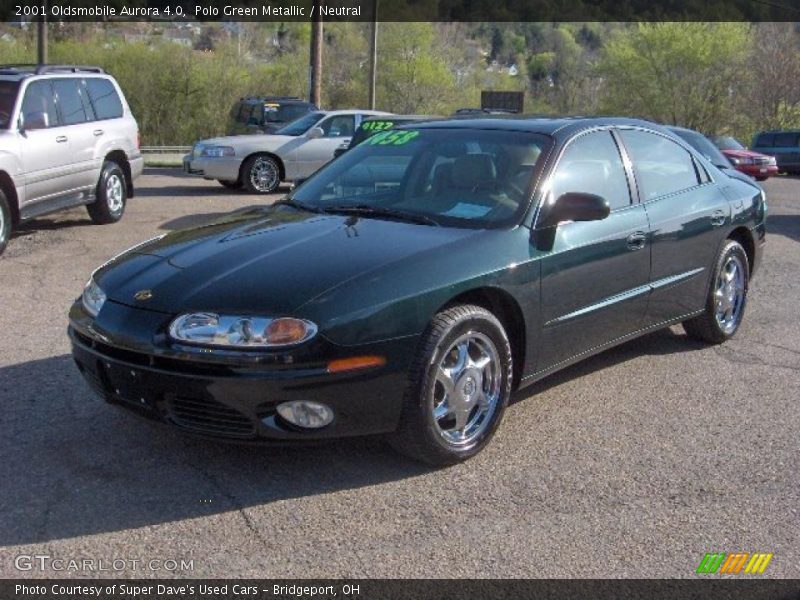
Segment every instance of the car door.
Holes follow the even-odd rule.
[[[21,162],[24,173],[25,201],[21,208],[24,215],[35,203],[61,193],[68,184],[70,153],[70,144],[65,128],[61,126],[52,85],[49,80],[34,80],[29,83],[25,90],[20,114]]]
[[[582,134],[567,145],[545,187],[545,204],[567,192],[580,192],[601,195],[610,205],[610,215],[599,221],[560,223],[553,234],[552,248],[541,260],[541,310],[542,334],[537,370],[546,370],[575,356],[636,331],[640,328],[646,311],[650,270],[649,227],[645,208],[633,200],[630,170],[626,168],[617,141],[609,129]]]
[[[63,130],[69,140],[70,148],[68,166],[69,170],[66,191],[84,191],[92,189],[96,186],[99,174],[99,168],[96,147],[105,130],[94,122],[94,113],[83,83],[80,78],[56,78],[52,81]]]
[[[305,142],[296,149],[293,157],[299,178],[308,177],[332,159],[336,148],[343,144],[348,144],[355,130],[356,124],[356,113],[341,113],[329,116],[320,121],[316,126],[322,129],[322,137],[316,138],[307,138]]]
[[[622,129],[619,134],[632,161],[640,199],[647,213],[651,229],[651,294],[644,326],[650,326],[688,314],[703,307],[705,301],[708,282],[719,247],[725,235],[725,225],[730,222],[730,206],[721,189],[721,184],[713,182],[703,166],[687,150],[667,136],[639,129]]]

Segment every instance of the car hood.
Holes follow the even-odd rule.
[[[758,157],[763,157],[767,156],[761,153],[749,150],[743,149],[745,150],[725,150],[721,151],[728,157],[743,158],[747,157],[751,158]]]
[[[394,262],[441,247],[458,244],[478,232],[474,230],[427,226],[395,221],[314,214],[285,207],[275,208],[269,207],[232,214],[225,219],[203,227],[176,232],[128,251],[96,272],[95,279],[111,301],[166,313],[199,310],[250,314],[285,315],[320,295],[373,270],[390,268]],[[142,290],[150,291],[151,298],[139,301],[133,297]]]

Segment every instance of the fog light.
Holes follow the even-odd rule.
[[[288,422],[300,427],[312,429],[324,427],[330,423],[333,419],[333,411],[327,406],[320,403],[309,401],[292,401],[280,404],[277,408],[278,414]]]

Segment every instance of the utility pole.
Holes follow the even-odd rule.
[[[37,23],[37,56],[38,64],[42,65],[47,64],[48,60],[47,20],[46,16],[47,4],[44,4],[45,11],[41,16]]]
[[[310,58],[310,65],[309,88],[310,102],[318,106],[320,105],[321,91],[322,65],[323,31],[323,25],[319,7],[323,6],[324,0],[314,0],[314,15],[312,19],[312,28]]]
[[[374,110],[376,105],[376,82],[377,60],[378,11],[378,0],[373,0],[373,19],[371,23],[370,50],[369,73],[369,89],[368,100],[369,108]]]

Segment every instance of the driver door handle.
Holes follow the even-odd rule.
[[[101,129],[97,129],[93,131],[93,135],[95,136],[99,136],[103,135],[104,131]]]
[[[63,135],[56,137],[55,141],[58,143],[63,143],[68,141],[68,140],[67,136]]]
[[[627,245],[630,250],[639,250],[644,248],[647,240],[647,236],[645,232],[636,232],[631,234],[627,238]]]

